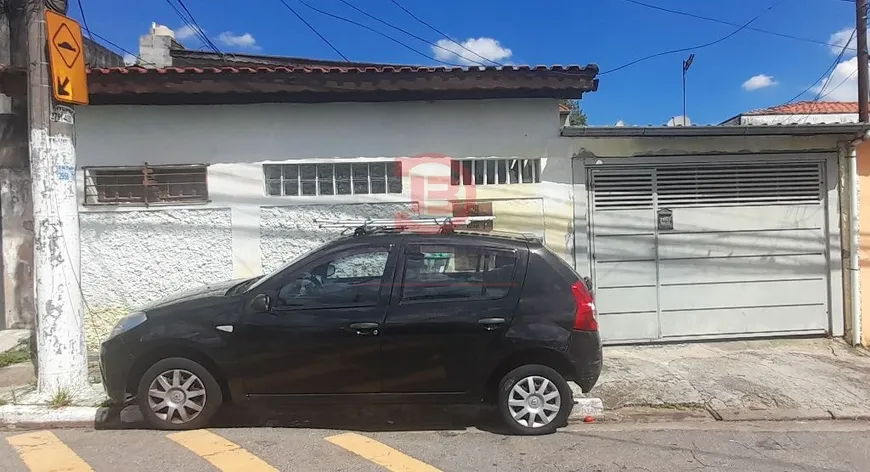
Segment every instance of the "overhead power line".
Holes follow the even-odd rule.
[[[611,73],[626,68],[643,61],[654,58],[672,54],[696,50],[701,49],[723,42],[746,28],[752,23],[770,11],[785,0],[777,0],[760,13],[730,33],[720,38],[713,41],[695,46],[670,50],[654,54],[637,59],[612,69],[601,72],[599,76]]]
[[[325,11],[314,6],[303,0],[298,0],[301,4],[314,11],[321,14],[332,18],[337,19],[367,30],[383,37],[427,59],[438,62],[442,64],[454,67],[465,67],[461,65],[447,62],[430,56],[423,52],[387,34],[377,30],[369,26],[341,16]]]
[[[705,16],[667,8],[656,5],[643,2],[636,0],[621,0],[629,3],[648,8],[673,14],[736,27],[742,26],[740,24]],[[840,45],[814,39],[783,33],[748,26],[743,29],[767,34],[785,38],[791,39],[833,47],[839,47]],[[848,0],[841,0],[844,1],[854,3],[854,1]],[[853,50],[856,48],[849,48]]]
[[[410,16],[417,21],[454,44],[455,44],[465,51],[474,55],[480,59],[503,67],[504,65],[494,60],[487,58],[472,50],[429,23],[420,18],[398,2],[397,0],[391,0],[391,2]]]
[[[86,15],[82,4],[82,0],[77,0],[77,4],[80,11],[81,17],[82,15],[82,21],[84,28],[88,35],[88,37],[92,39],[92,34],[87,22]]]
[[[403,33],[420,41],[428,44],[433,47],[447,52],[452,55],[454,55],[470,63],[477,64],[486,68],[487,64],[471,59],[459,54],[455,51],[446,48],[429,40],[390,23],[375,16],[370,14],[354,5],[347,0],[338,0],[346,5],[364,15],[386,26]]]
[[[278,0],[288,9],[302,22],[316,35],[326,44],[337,54],[343,59],[347,62],[350,62],[348,58],[335,46],[325,37],[312,25],[300,14],[290,5],[284,0]]]
[[[96,38],[114,47],[118,50],[122,52],[130,55],[136,58],[139,63],[153,65],[153,63],[144,60],[136,54],[128,50],[106,38],[95,32],[91,31],[90,33]]]
[[[222,53],[218,47],[210,40],[201,27],[195,20],[181,0],[176,0],[181,7],[187,14],[183,13],[175,4],[172,0],[166,0],[166,3],[175,11],[177,15],[182,21],[204,45],[216,53],[222,55]]]
[[[831,81],[829,77],[819,90],[813,100],[809,110],[802,120],[801,120],[796,124],[801,124],[808,121],[810,114],[814,113],[821,98],[826,97],[846,82],[851,76],[847,78],[826,94],[823,94]],[[823,78],[834,70],[844,55],[847,49],[849,44],[856,35],[857,29],[854,29],[840,52],[831,65],[822,76]]]
[[[857,30],[853,30],[849,38],[846,42],[845,45],[839,54],[828,68],[823,72],[821,76],[808,86],[785,103],[786,105],[792,103],[807,92],[813,87],[828,76],[834,69],[840,61],[855,35]]]

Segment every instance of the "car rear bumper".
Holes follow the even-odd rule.
[[[597,382],[601,374],[603,359],[602,345],[600,336],[597,331],[573,331],[568,348],[568,356],[574,367],[575,373],[574,381],[580,386],[583,393],[589,392]]]
[[[119,338],[114,338],[106,341],[101,345],[100,358],[101,375],[104,388],[108,397],[115,403],[125,403],[127,396],[127,381],[132,363],[132,357],[127,353],[123,340]]]

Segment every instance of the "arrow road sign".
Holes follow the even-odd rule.
[[[87,78],[83,50],[83,40],[79,24],[73,20],[49,9],[45,12],[48,43],[48,49],[51,69],[53,94],[56,101],[84,105],[88,104]]]

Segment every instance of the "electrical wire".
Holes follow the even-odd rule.
[[[288,9],[302,22],[316,35],[325,43],[337,54],[347,62],[351,61],[335,46],[312,25],[300,14],[290,5],[284,0],[278,0]]]
[[[811,89],[817,84],[830,74],[842,58],[845,52],[855,35],[857,30],[853,30],[851,36],[846,42],[844,48],[829,67],[823,72],[821,76],[799,93],[783,104],[786,105],[792,103]]]
[[[468,58],[442,46],[422,37],[370,14],[354,5],[347,0],[338,0],[353,9],[366,16],[393,29],[401,32],[433,47],[445,51],[451,55],[454,55],[470,63],[485,67],[487,67],[487,64]]]
[[[187,14],[193,25],[196,29],[196,31],[200,33],[201,37],[205,40],[207,45],[211,48],[217,53],[222,55],[222,52],[220,50],[203,31],[199,24],[194,17],[190,10],[188,9],[183,0],[176,0],[178,3]]]
[[[89,38],[92,39],[92,34],[87,22],[85,12],[82,4],[82,0],[77,0],[77,4],[80,11],[81,17],[82,15],[82,21],[84,28],[87,33]]]
[[[420,18],[398,2],[397,0],[391,0],[391,2],[407,14],[420,23],[426,26],[433,31],[468,52],[476,56],[482,60],[492,63],[498,66],[504,67],[504,65],[498,62],[483,56],[462,44],[434,26]]]
[[[858,69],[857,68],[851,73],[842,81],[835,87],[820,97],[820,100],[827,97],[828,96],[838,89],[847,82],[857,73]]]
[[[313,6],[304,0],[298,0],[299,3],[316,12],[329,17],[343,21],[356,26],[362,28],[386,38],[399,45],[427,59],[446,65],[454,67],[464,67],[464,66],[440,60],[424,53],[387,34],[377,30],[369,26],[332,13],[330,13]]]
[[[718,19],[663,7],[656,5],[646,3],[636,0],[621,0],[629,3],[648,8],[669,13],[726,25],[737,27],[741,26],[740,24]],[[831,47],[838,47],[839,45],[809,38],[803,37],[752,27],[747,26],[744,29],[767,34],[785,38],[808,42]],[[850,0],[842,0],[847,2]]]
[[[145,64],[154,65],[154,64],[141,58],[141,57],[106,38],[95,32],[91,31],[90,33],[96,38],[112,46],[118,50],[122,52],[130,55],[136,58],[138,63]]]
[[[835,90],[849,79],[848,78],[842,82],[834,89],[824,95],[825,90],[830,83],[830,79],[826,80],[817,93],[810,106],[810,110],[806,114],[803,119],[794,124],[800,125],[809,120],[810,115],[814,113],[821,98],[828,96]],[[822,76],[823,78],[832,71],[840,62],[857,31],[855,28],[850,36],[849,40],[847,40],[842,49],[831,65]]]
[[[220,55],[221,51],[216,47],[204,33],[202,29],[192,18],[188,19],[182,11],[170,0],[166,0],[166,2],[175,12],[182,21],[186,27],[188,27],[193,33],[203,44],[214,52]],[[180,4],[180,0],[177,0]]]
[[[705,48],[717,44],[726,40],[748,27],[752,23],[764,15],[783,2],[785,0],[777,0],[760,13],[730,33],[716,40],[696,46],[676,49],[662,52],[643,57],[622,65],[618,67],[598,73],[601,76],[617,71],[621,70],[643,61],[654,58],[677,53],[691,51]]]

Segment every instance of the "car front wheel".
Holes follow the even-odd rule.
[[[498,408],[503,420],[510,429],[517,434],[530,435],[547,434],[555,432],[557,428],[564,425],[573,407],[573,397],[570,387],[564,378],[554,369],[541,365],[526,365],[514,369],[506,374],[499,383]]]
[[[186,358],[168,358],[159,361],[146,371],[139,383],[137,394],[137,401],[144,418],[149,425],[157,429],[174,430],[197,429],[205,426],[219,409],[223,399],[220,387],[212,374],[204,367],[198,363]]]

